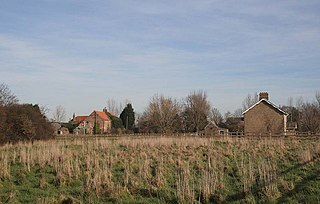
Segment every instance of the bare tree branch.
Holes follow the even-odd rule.
[[[301,113],[300,124],[303,132],[304,131],[316,132],[320,131],[320,111],[318,105],[314,103],[306,103],[302,105],[301,109]]]
[[[252,94],[254,95],[248,94],[247,96],[244,100],[242,104],[243,108],[244,111],[251,107],[253,105],[257,102],[258,102],[259,98],[257,93]]]
[[[210,103],[207,98],[207,94],[204,91],[200,90],[199,91],[195,91],[189,94],[186,99],[185,110],[185,115],[186,125],[189,126],[194,129],[198,134],[200,130],[202,130],[207,125],[207,121],[211,107]]]
[[[304,103],[304,100],[302,96],[298,97],[296,99],[296,106],[299,110],[301,108]]]
[[[58,106],[57,106],[53,114],[53,121],[58,122],[63,122],[65,119],[66,115],[66,111],[64,107],[60,105]]]
[[[242,117],[243,115],[242,116],[243,110],[242,108],[237,108],[239,109],[236,109],[232,115],[234,116],[232,117]]]
[[[320,106],[320,91],[317,91],[315,97],[316,97],[316,101],[317,101],[319,108]]]
[[[124,102],[124,103],[119,102],[119,103],[115,100],[111,98],[109,98],[106,103],[106,107],[109,113],[110,112],[114,114],[114,115],[119,116],[122,111],[127,104],[131,103],[127,98]]]
[[[223,122],[223,117],[222,115],[217,108],[212,108],[210,111],[209,115],[209,119],[212,121],[213,121],[217,124],[219,124]]]
[[[180,120],[181,112],[181,106],[179,102],[177,100],[170,97],[164,97],[162,94],[161,96],[155,95],[151,100],[149,104],[147,109],[143,115],[140,121],[146,125],[148,125],[151,130],[155,132],[167,133],[171,132],[175,132],[181,127],[180,123],[181,119]]]
[[[42,115],[47,117],[47,115],[50,111],[50,109],[45,105],[41,105],[39,108]]]
[[[2,83],[0,85],[0,106],[7,106],[11,105],[16,104],[19,102],[18,98],[14,95],[6,84]]]

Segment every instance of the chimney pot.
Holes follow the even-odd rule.
[[[269,100],[268,92],[260,92],[259,95],[259,100],[266,99],[264,100]]]

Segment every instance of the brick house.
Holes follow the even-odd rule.
[[[86,120],[88,116],[75,116],[74,114],[72,121],[71,119],[70,123],[77,126],[73,131],[73,133],[77,135],[80,134],[92,134],[93,126],[95,124],[89,124]]]
[[[75,116],[74,114],[73,119],[71,122],[73,124],[77,124],[82,122],[89,116]]]
[[[102,133],[109,133],[111,129],[111,120],[108,116],[104,111],[94,111],[84,120],[89,123],[87,124],[92,124],[94,126],[95,123],[99,124],[101,134]]]
[[[259,95],[259,101],[255,104],[243,112],[245,128],[244,129],[246,135],[268,134],[272,133],[277,134],[285,133],[287,129],[286,124],[287,126],[287,116],[288,114],[275,105],[269,101],[269,97],[267,92],[261,92]]]
[[[98,132],[103,133],[101,134],[108,133],[109,133],[111,129],[111,120],[106,113],[106,110],[102,111],[94,111],[88,116],[74,116],[70,123],[75,125],[77,126],[74,130],[74,134],[93,134],[94,130],[95,124],[98,124],[99,130]]]

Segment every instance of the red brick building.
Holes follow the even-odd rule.
[[[77,126],[74,131],[75,134],[94,134],[94,129],[96,123],[98,128],[97,132],[102,134],[109,133],[111,130],[111,120],[108,116],[105,111],[94,111],[88,116],[74,116],[72,120],[69,122]]]

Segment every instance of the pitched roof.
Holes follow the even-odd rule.
[[[74,121],[81,122],[85,120],[88,116],[77,116],[72,120]]]
[[[111,115],[117,117],[115,113],[111,112],[109,112]]]
[[[263,102],[270,106],[271,107],[275,110],[282,114],[287,115],[289,114],[287,113],[286,112],[282,110],[274,104],[269,101],[265,99],[262,99],[255,104],[250,107],[245,111],[242,113],[243,115],[247,113],[248,111],[252,109],[259,104]]]
[[[206,126],[206,127],[211,125],[217,128],[218,128],[217,124],[213,121],[209,121],[207,125]]]
[[[105,112],[101,111],[95,111],[98,116],[102,119],[107,121],[111,120],[110,119]]]
[[[227,128],[220,127],[213,121],[209,121],[207,125],[206,124],[205,129],[208,127],[213,126],[218,129],[226,129],[227,131]]]

